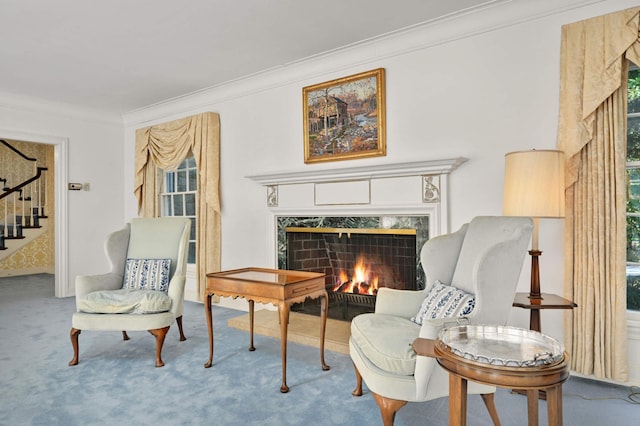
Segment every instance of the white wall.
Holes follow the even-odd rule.
[[[87,112],[59,105],[48,105],[5,96],[0,98],[0,138],[10,138],[34,142],[48,143],[65,148],[59,151],[66,154],[66,158],[55,158],[57,202],[59,192],[67,197],[66,206],[56,205],[63,217],[56,217],[56,224],[60,229],[56,233],[57,240],[67,240],[63,250],[57,246],[60,241],[56,241],[56,279],[65,281],[56,283],[56,296],[73,296],[75,275],[108,271],[108,263],[104,256],[103,243],[106,234],[121,227],[123,223],[124,197],[122,192],[124,171],[122,159],[123,145],[122,123],[120,117],[101,117]],[[68,182],[90,183],[90,191],[69,191],[65,193]],[[66,165],[67,177],[62,173]]]
[[[538,148],[555,148],[558,110],[560,33],[563,24],[635,6],[637,2],[629,0],[590,1],[566,0],[511,1],[476,13],[415,29],[310,60],[284,66],[280,69],[125,115],[125,189],[133,187],[134,129],[203,111],[219,112],[221,117],[223,269],[247,266],[275,266],[269,264],[265,189],[245,177],[261,173],[369,165],[463,157],[470,159],[452,174],[450,180],[450,220],[452,231],[476,215],[501,215],[504,154],[511,151]],[[308,165],[303,164],[302,87],[373,69],[378,67],[386,68],[387,156],[348,162]],[[542,220],[540,233],[542,290],[562,295],[563,266],[562,220]],[[562,311],[543,311],[542,330],[562,340]],[[528,327],[528,311],[513,308],[511,325]],[[518,291],[529,291],[529,259],[526,259]],[[125,216],[136,216],[135,199],[126,191]]]

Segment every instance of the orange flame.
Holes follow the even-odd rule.
[[[332,290],[336,292],[351,293],[369,295],[375,295],[378,290],[378,276],[373,274],[366,263],[365,259],[362,255],[357,259],[351,279],[349,278],[347,272],[341,269],[339,279]]]

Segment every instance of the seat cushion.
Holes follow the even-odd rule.
[[[80,312],[103,314],[146,314],[164,312],[170,311],[172,301],[170,297],[162,291],[145,290],[119,289],[117,290],[106,290],[89,293],[87,296],[76,301],[77,307]]]
[[[169,284],[169,276],[171,259],[127,259],[126,263],[124,280],[123,284],[123,288],[128,289],[155,290],[167,292]]]
[[[416,357],[412,347],[413,341],[419,336],[420,326],[406,318],[381,314],[362,314],[353,318],[351,325],[351,337],[368,359],[380,369],[394,374],[410,376],[414,374]]]
[[[417,324],[421,324],[426,320],[445,318],[452,318],[466,316],[470,314],[475,306],[475,296],[462,290],[444,284],[437,280],[425,297],[416,315],[410,319]]]

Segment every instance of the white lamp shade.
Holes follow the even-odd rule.
[[[507,153],[505,157],[505,164],[503,214],[510,216],[528,216],[540,218],[563,218],[565,213],[564,184],[564,152],[554,150],[532,150]]]

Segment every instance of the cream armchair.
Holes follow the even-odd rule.
[[[182,329],[185,277],[190,227],[190,220],[186,218],[170,217],[161,218],[135,218],[122,229],[109,235],[105,242],[105,251],[111,266],[109,273],[99,275],[81,276],[76,277],[76,302],[77,312],[73,313],[70,335],[74,356],[69,365],[77,365],[79,358],[78,337],[82,330],[99,330],[122,331],[124,340],[129,340],[126,330],[148,330],[156,339],[156,368],[164,365],[161,356],[164,340],[171,324],[177,322],[181,341],[186,340]],[[163,259],[164,285],[168,282],[167,292],[154,289],[149,290],[147,281],[142,285],[143,289],[122,289],[125,282],[132,283],[134,279],[125,280],[125,273],[129,272],[126,277],[143,276],[142,272],[135,274],[131,272],[134,266],[127,270],[128,259]]]
[[[375,312],[356,316],[351,324],[350,352],[355,368],[357,383],[353,396],[362,396],[362,379],[366,383],[380,409],[384,425],[392,425],[397,411],[409,401],[418,402],[448,396],[448,373],[438,365],[435,359],[416,355],[411,346],[416,337],[435,339],[443,325],[448,322],[455,324],[455,318],[441,319],[425,319],[420,326],[411,319],[416,316],[431,288],[444,283],[475,296],[475,306],[468,318],[471,323],[503,325],[507,322],[533,226],[533,219],[520,217],[476,217],[457,232],[429,239],[421,251],[421,262],[426,275],[427,289],[419,291],[410,291],[381,288],[377,295]],[[468,394],[481,394],[494,422],[498,422],[493,396],[496,388],[469,381]]]

